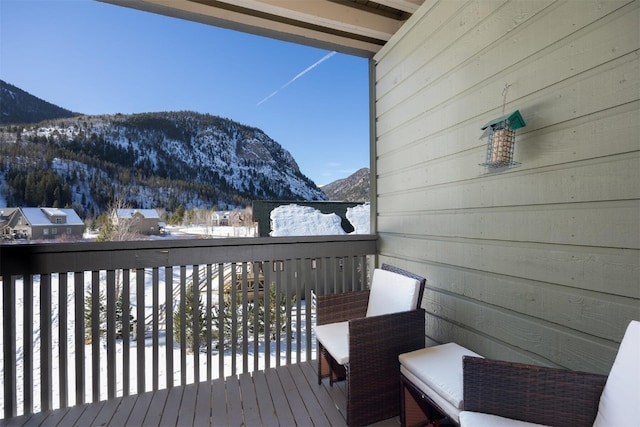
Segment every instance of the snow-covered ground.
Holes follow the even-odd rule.
[[[274,237],[279,236],[322,235],[342,235],[347,234],[341,226],[341,218],[336,214],[325,214],[315,208],[307,206],[301,206],[294,204],[280,206],[272,210],[270,215],[271,223],[271,229],[270,236]],[[364,204],[347,209],[347,218],[354,228],[353,234],[369,234],[370,212],[370,204]]]
[[[25,306],[24,287],[20,280],[16,282],[17,339],[15,344],[17,349],[16,384],[18,412],[22,413],[22,403],[24,396],[24,365],[25,347],[31,349],[33,360],[33,387],[34,411],[40,411],[40,399],[40,282],[36,279],[33,284],[33,295],[31,309],[33,313],[33,342],[27,342],[24,338],[24,312]],[[58,309],[59,293],[58,276],[51,276],[52,307],[51,320],[52,340],[52,383],[53,407],[59,407],[59,350],[64,347],[68,355],[69,405],[75,404],[75,373],[76,349],[73,340],[75,323],[73,282],[74,276],[70,274],[66,298],[69,309],[67,315],[67,343],[59,342],[60,314]],[[295,205],[287,205],[276,209],[272,217],[272,235],[345,234],[340,225],[340,218],[334,215],[338,219]],[[253,370],[255,359],[260,370],[266,366],[266,357],[270,358],[270,366],[276,366],[276,342],[271,342],[271,348],[266,351],[264,341],[260,341],[258,354],[253,353],[254,343],[249,341],[249,355],[243,356],[241,348],[235,352],[236,373],[242,372],[244,362],[243,357],[248,357],[248,370]],[[249,237],[255,234],[252,228],[234,227],[189,227],[169,230],[172,235],[206,235],[218,237]],[[292,354],[300,344],[302,361],[306,359],[305,344],[306,340],[305,305],[302,300],[299,326],[295,312],[292,316],[291,328],[293,335],[291,342]],[[369,233],[369,204],[353,207],[346,215],[355,228],[354,233]],[[212,353],[211,369],[214,378],[232,376],[233,355],[231,349],[222,353],[224,372],[218,372],[220,353]],[[100,398],[104,400],[107,396],[107,373],[106,369],[107,351],[106,337],[100,341]],[[152,340],[148,335],[145,339],[145,381],[147,390],[151,388],[153,371],[153,351]],[[164,388],[167,384],[165,335],[162,330],[159,335],[160,346],[159,357],[159,386]],[[130,375],[131,393],[137,392],[137,341],[131,341],[130,360]],[[91,402],[92,345],[84,344],[86,375],[86,400]],[[123,345],[122,340],[118,340],[115,347],[117,372],[116,395],[122,395],[122,381]],[[148,277],[145,281],[145,315],[152,313],[153,283]],[[178,384],[180,380],[181,353],[178,345],[173,346],[174,383]],[[193,382],[194,354],[188,354],[185,361],[188,382]],[[205,379],[208,367],[206,353],[199,352],[200,380]],[[164,301],[165,279],[161,269],[158,290],[161,305]],[[137,302],[133,292],[131,298],[131,312],[135,315]],[[0,330],[0,355],[4,354],[4,333]],[[0,412],[4,412],[4,395],[0,392]],[[0,381],[4,381],[4,362],[0,366]],[[135,275],[132,275],[131,289],[135,290]],[[315,340],[312,339],[312,358],[315,353]],[[83,282],[91,283],[90,271]],[[284,350],[287,340],[283,338],[281,344]],[[174,277],[173,283],[179,283],[179,277]],[[102,290],[106,279],[101,277]],[[0,287],[0,300],[2,300],[2,287]],[[4,313],[0,306],[0,319]],[[212,298],[217,301],[217,293]],[[171,301],[175,308],[176,301]],[[173,273],[179,275],[179,270]]]

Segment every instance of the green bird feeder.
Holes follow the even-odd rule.
[[[518,110],[513,113],[494,120],[481,127],[485,132],[482,137],[488,136],[486,159],[485,163],[479,164],[490,168],[514,167],[521,164],[514,161],[513,156],[515,141],[516,129],[522,128],[526,125],[519,111]]]

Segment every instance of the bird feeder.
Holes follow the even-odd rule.
[[[481,129],[486,131],[483,136],[488,136],[486,159],[481,165],[490,168],[513,167],[521,164],[513,160],[513,155],[515,140],[516,129],[524,127],[525,123],[519,111],[513,113],[496,119],[488,123]]]

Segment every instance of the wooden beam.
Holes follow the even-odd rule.
[[[354,34],[375,39],[387,41],[399,28],[402,22],[395,19],[362,9],[353,8],[345,4],[324,0],[196,0],[202,3],[214,6],[221,3],[232,7],[245,9],[253,13],[264,14],[278,20],[295,21],[317,27],[323,27],[336,31]]]
[[[310,26],[305,27],[293,21],[279,22],[268,16],[251,15],[240,11],[211,6],[198,2],[186,0],[98,0],[103,2],[186,20],[244,32],[329,50],[370,58],[381,48],[385,41],[360,35],[336,31],[332,32],[327,28]]]
[[[417,11],[417,10],[424,1],[425,0],[371,0],[375,3],[399,10],[412,14]]]

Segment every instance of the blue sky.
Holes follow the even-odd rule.
[[[320,185],[346,177],[360,168],[369,166],[368,63],[366,59],[280,41],[88,0],[0,0],[0,78],[44,100],[73,111],[88,114],[132,113],[187,110],[222,116],[263,130],[293,155],[304,174]]]

